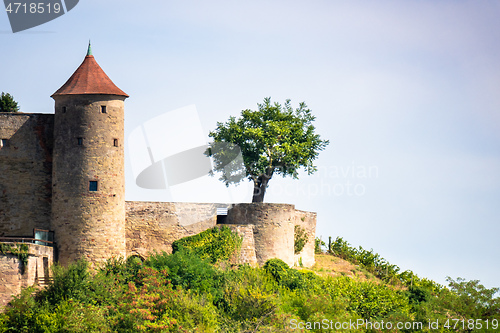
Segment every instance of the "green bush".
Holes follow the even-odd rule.
[[[320,282],[320,278],[315,274],[311,272],[305,271],[301,271],[294,269],[290,269],[287,274],[286,279],[282,281],[282,285],[286,287],[291,290],[302,289],[313,290],[317,287]]]
[[[181,289],[173,289],[172,285],[167,278],[167,269],[159,271],[152,267],[145,267],[137,273],[138,287],[134,283],[129,282],[124,292],[116,304],[110,307],[110,321],[113,331],[124,332],[191,332],[198,328],[203,328],[202,332],[209,332],[216,331],[218,327],[217,323],[215,307],[207,300],[194,294],[187,293]]]
[[[107,276],[114,276],[118,277],[124,281],[127,282],[133,281],[139,271],[143,266],[143,262],[141,258],[137,256],[129,256],[126,260],[122,257],[114,257],[109,259],[100,267],[100,271]]]
[[[282,310],[283,311],[297,317],[297,321],[306,322],[321,322],[326,319],[329,322],[338,323],[346,322],[355,321],[362,318],[355,313],[348,312],[346,302],[340,298],[333,300],[327,292],[313,292],[302,290],[298,290],[293,292],[285,293],[281,296]],[[348,332],[360,332],[360,330],[354,329],[348,329],[337,330],[328,328],[329,329],[313,329],[312,332],[331,332],[335,331]]]
[[[235,332],[251,332],[256,331],[269,332],[273,332],[276,327],[282,328],[284,324],[283,319],[279,313],[279,301],[277,285],[273,278],[264,270],[245,265],[236,270],[229,270],[224,273],[223,285],[220,287],[223,291],[223,296],[218,303],[218,307],[221,311],[221,321],[224,331]]]
[[[410,304],[415,305],[417,305],[423,302],[427,302],[431,299],[431,295],[429,290],[426,288],[421,287],[417,286],[413,286],[409,288],[408,289],[408,296]]]
[[[106,308],[84,303],[71,299],[60,299],[56,304],[52,305],[45,301],[37,301],[32,297],[33,289],[29,288],[23,291],[18,297],[11,301],[4,314],[3,324],[0,323],[0,332],[46,333],[73,332],[110,332],[106,317],[107,312]]]
[[[429,321],[445,323],[448,318],[463,318],[490,319],[497,318],[500,310],[500,299],[494,297],[498,289],[487,289],[476,281],[450,280],[450,288],[438,288],[430,280],[418,278],[408,271],[399,275],[408,280],[411,286],[406,290],[383,283],[364,282],[346,277],[321,277],[309,271],[293,269],[280,259],[269,259],[262,269],[244,265],[230,268],[212,265],[188,248],[181,248],[175,254],[155,253],[143,262],[136,257],[110,259],[97,270],[89,271],[87,263],[80,261],[66,268],[57,266],[53,270],[54,281],[44,290],[36,292],[34,288],[25,289],[13,299],[0,316],[0,332],[34,332],[282,332],[292,332],[291,321],[320,322],[324,319],[334,322],[346,322],[359,320],[402,322],[417,321],[428,327]],[[371,251],[365,251],[359,262],[377,262],[373,267],[383,267],[380,258]],[[333,330],[311,329],[314,333]]]
[[[33,330],[37,309],[37,304],[32,295],[34,291],[34,287],[23,289],[20,294],[14,297],[4,311],[4,318],[2,318],[3,326],[0,332],[17,333],[25,333],[37,332]]]
[[[288,273],[289,267],[284,261],[280,259],[274,258],[275,259],[270,259],[264,264],[263,269],[268,273],[273,276],[273,277],[278,283],[285,279],[286,279]]]
[[[360,245],[358,249],[353,247],[341,237],[337,237],[333,243],[329,236],[328,253],[350,262],[353,264],[362,266],[377,277],[387,283],[393,284],[397,284],[409,287],[413,285],[423,287],[429,289],[434,293],[438,293],[444,287],[433,281],[426,279],[420,279],[419,277],[409,270],[399,273],[400,269],[397,265],[392,265],[378,254],[373,252],[373,249],[369,251],[362,248]]]
[[[409,316],[410,310],[408,299],[404,293],[396,291],[385,285],[371,282],[364,282],[353,280],[347,277],[336,277],[327,279],[325,287],[329,292],[333,300],[345,300],[347,304],[347,310],[358,315],[367,320],[375,318],[383,318],[392,313],[401,313]]]
[[[315,238],[315,254],[321,254],[323,253],[323,249],[322,248],[326,246],[325,242],[324,242],[319,238]]]
[[[87,302],[90,289],[91,277],[88,268],[88,262],[81,260],[65,268],[56,264],[52,267],[53,281],[47,288],[38,293],[37,298],[40,300],[47,301],[49,304],[54,305],[65,300],[72,299]]]
[[[297,225],[295,225],[294,230],[294,254],[298,254],[302,251],[308,240],[308,236],[304,228],[301,227]]]
[[[466,280],[458,277],[456,281],[448,276],[448,278],[450,293],[443,292],[438,299],[441,307],[452,310],[458,314],[461,318],[488,319],[500,319],[500,297],[495,297],[500,288],[487,289],[477,280],[466,281]]]
[[[192,251],[185,248],[183,248],[170,255],[165,252],[152,254],[144,263],[145,266],[154,268],[159,271],[166,269],[168,275],[168,279],[174,286],[178,286],[184,289],[193,289],[202,292],[212,292],[214,287],[219,280],[219,275],[215,267],[205,260],[202,259]]]
[[[9,320],[8,316],[4,313],[0,313],[0,332],[4,332],[7,331],[7,321]]]
[[[211,263],[215,263],[219,261],[224,261],[237,258],[241,247],[242,239],[239,235],[226,226],[220,228],[216,227],[204,231],[198,234],[180,239],[173,242],[172,245],[173,253],[175,253],[182,248],[189,248],[201,258],[210,260]]]
[[[280,259],[269,259],[264,265],[263,268],[267,273],[271,275],[276,282],[281,286],[285,287],[291,290],[302,289],[313,289],[319,283],[320,279],[317,275],[311,272],[306,272],[300,271],[296,269],[290,268],[285,262]]]
[[[41,332],[90,332],[111,332],[110,328],[105,317],[106,312],[105,308],[100,307],[71,300],[64,300],[58,304],[55,308],[47,307],[39,307],[35,320],[34,330]]]

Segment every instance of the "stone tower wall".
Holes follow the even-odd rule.
[[[243,204],[235,204],[228,212],[226,223],[234,225],[253,225],[254,243],[257,263],[262,266],[268,259],[277,258],[281,259],[290,266],[294,266],[294,227],[296,218],[294,205],[286,204],[258,203],[247,203]]]
[[[53,127],[54,114],[0,113],[0,139],[8,139],[7,144],[0,148],[0,236],[33,236],[33,228],[48,229],[50,224],[51,202]]]
[[[300,264],[306,267],[312,267],[315,263],[315,242],[316,228],[317,214],[314,212],[309,212],[296,210],[294,216],[294,224],[302,228],[306,232],[307,236],[307,241],[300,253],[294,255],[295,261],[294,259],[295,266],[300,266]]]
[[[243,237],[239,256],[238,261],[239,264],[248,264],[254,266],[258,264],[256,253],[254,234],[254,225],[250,224],[246,225],[236,225],[226,224],[232,231],[238,233],[240,237]]]
[[[53,168],[52,182],[53,186],[51,229],[55,232],[54,236],[59,250],[59,262],[64,265],[81,258],[94,262],[102,261],[113,256],[125,255],[125,208],[124,185],[124,97],[105,95],[64,95],[55,97],[55,108]],[[89,181],[98,181],[97,191],[89,191]],[[107,107],[104,114],[101,106]]]

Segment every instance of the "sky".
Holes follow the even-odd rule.
[[[372,249],[393,264],[446,285],[446,277],[480,280],[487,288],[500,287],[500,40],[500,1],[318,1],[109,1],[85,0],[59,18],[25,31],[13,33],[6,13],[0,13],[0,90],[11,93],[19,103],[22,112],[53,113],[54,103],[50,97],[71,75],[84,59],[90,38],[95,59],[116,85],[131,96],[125,102],[126,199],[142,201],[203,201],[208,202],[251,201],[249,182],[228,189],[215,178],[206,177],[161,190],[145,189],[137,186],[133,168],[145,155],[129,139],[138,127],[146,136],[147,124],[160,124],[174,114],[169,112],[185,108],[194,119],[186,132],[173,135],[175,126],[165,122],[166,145],[175,145],[189,137],[198,138],[186,146],[209,142],[208,133],[231,116],[238,116],[243,109],[256,109],[266,96],[281,103],[290,98],[294,107],[304,100],[316,118],[316,132],[331,142],[316,161],[317,173],[310,176],[301,173],[299,180],[272,178],[264,201],[295,204],[297,209],[317,212],[317,236],[323,239],[342,237],[354,246]]]

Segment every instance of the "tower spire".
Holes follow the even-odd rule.
[[[87,56],[92,56],[92,53],[90,40],[89,38],[89,43],[88,47]]]

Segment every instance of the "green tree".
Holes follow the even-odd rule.
[[[2,92],[0,98],[0,112],[18,112],[19,108],[18,103],[14,100],[13,96],[8,93],[6,93]]]
[[[329,144],[329,140],[321,140],[319,135],[315,134],[315,128],[312,124],[315,118],[304,102],[300,103],[298,108],[293,109],[289,99],[282,105],[276,102],[271,104],[271,98],[265,98],[263,103],[258,105],[258,110],[243,110],[240,118],[230,117],[226,123],[218,122],[216,130],[209,133],[213,140],[208,150],[208,154],[214,158],[214,170],[222,173],[221,179],[226,185],[239,183],[242,179],[247,178],[254,183],[253,197],[252,202],[262,202],[270,179],[276,174],[298,178],[298,171],[302,166],[309,175],[317,170],[313,163],[319,153]],[[244,167],[231,163],[241,151]]]
[[[463,318],[488,319],[500,319],[500,298],[494,296],[499,290],[499,288],[486,289],[478,280],[467,281],[464,279],[459,277],[456,281],[449,277],[446,278],[449,283],[449,287],[452,293],[444,297],[441,297],[441,301],[444,308],[452,309],[454,311]]]

